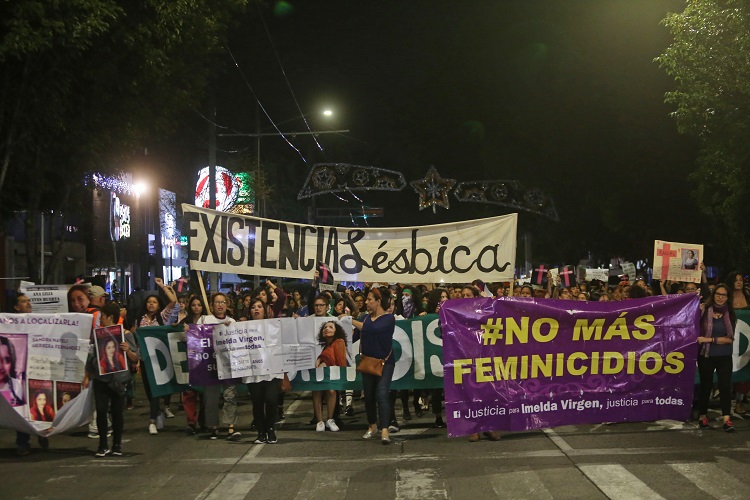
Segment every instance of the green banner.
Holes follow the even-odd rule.
[[[160,326],[137,328],[136,335],[142,357],[141,369],[145,370],[149,383],[152,397],[159,397],[188,390],[189,377],[187,357],[187,348],[184,327]]]
[[[406,389],[431,389],[443,387],[442,341],[437,315],[434,314],[406,320],[397,321],[394,334],[393,353],[396,363],[391,389],[395,390]],[[361,374],[357,373],[354,366],[344,368],[335,367],[314,369],[298,372],[292,380],[293,390],[349,390],[362,388]],[[354,343],[354,350],[358,353],[358,343]]]
[[[738,321],[736,327],[733,353],[734,369],[732,380],[734,382],[743,382],[750,381],[750,310],[740,310],[736,312]]]

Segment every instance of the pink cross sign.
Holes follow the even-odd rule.
[[[536,283],[541,285],[545,276],[547,271],[548,271],[543,264],[540,264],[539,268],[538,268],[534,270],[537,275],[535,281],[534,279],[535,283]]]
[[[570,275],[574,272],[571,266],[566,266],[562,268],[561,269],[559,273],[559,274],[564,282],[566,287],[570,287],[571,285],[571,280]]]
[[[697,283],[701,281],[702,272],[700,264],[703,260],[703,246],[699,244],[671,242],[666,241],[656,240],[654,249],[653,270],[653,277],[662,281],[668,280]]]

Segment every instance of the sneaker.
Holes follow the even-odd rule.
[[[113,445],[112,449],[110,453],[113,456],[121,456],[123,455],[121,445]]]
[[[16,455],[20,457],[29,455],[30,453],[30,447],[28,446],[18,446],[16,450]]]
[[[709,429],[710,429],[709,423],[708,419],[704,417],[704,418],[699,419],[698,425],[699,427],[699,429],[704,429],[702,430]]]
[[[226,439],[229,441],[236,442],[241,440],[241,433],[232,429],[230,429],[229,434]]]
[[[323,421],[319,421],[316,425],[316,432],[324,432],[326,427],[325,423]]]
[[[352,406],[351,405],[347,405],[344,412],[346,416],[354,416],[354,411]]]
[[[369,439],[373,438],[376,434],[376,431],[371,430],[367,429],[369,430],[363,435],[363,439]]]
[[[49,439],[45,437],[41,437],[41,435],[38,439],[39,444],[40,446],[43,450],[47,450],[49,447]]]
[[[381,436],[381,444],[385,445],[389,445],[391,442],[390,437],[388,436]]]
[[[731,420],[726,420],[723,425],[722,427],[725,432],[733,432],[736,430],[735,429],[732,424]]]
[[[400,427],[396,424],[398,423],[393,423],[389,425],[388,429],[389,433],[397,433],[400,431]]]
[[[175,415],[171,410],[169,407],[165,407],[164,412],[166,418],[174,418],[175,416]]]
[[[258,435],[256,439],[254,440],[254,444],[263,444],[267,442],[267,438],[266,434],[261,432],[262,433],[258,433]]]
[[[333,432],[337,432],[340,430],[336,423],[334,419],[328,419],[325,423],[325,428]]]
[[[196,429],[194,426],[188,425],[185,430],[185,434],[188,436],[194,436],[196,433]]]
[[[97,451],[95,455],[97,457],[106,457],[110,452],[110,450],[109,449],[100,447]]]
[[[277,437],[273,428],[270,428],[267,434],[267,438],[266,442],[270,444],[274,444],[277,443]]]
[[[155,423],[150,423],[148,428],[149,432],[149,434],[154,435],[158,434],[158,431]]]
[[[442,417],[438,416],[435,421],[434,423],[434,427],[439,428],[443,428],[446,426],[443,420],[442,421]]]
[[[211,432],[210,437],[208,437],[212,440],[217,440],[219,436],[219,430],[217,429],[213,429]]]
[[[98,439],[99,437],[99,436],[98,432],[89,431],[87,437],[91,439]]]

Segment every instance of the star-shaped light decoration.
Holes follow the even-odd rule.
[[[447,209],[451,208],[448,195],[455,185],[457,181],[454,179],[445,179],[441,178],[435,167],[431,166],[423,180],[413,181],[410,184],[419,195],[419,209],[422,210],[431,206],[435,214],[437,205]]]

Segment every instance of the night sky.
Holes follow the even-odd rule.
[[[669,34],[659,23],[667,12],[683,10],[684,0],[412,1],[408,2],[327,1],[270,2],[261,12],[299,105],[314,129],[350,129],[348,134],[318,136],[326,151],[317,152],[311,137],[292,138],[309,163],[277,137],[261,139],[261,162],[271,166],[278,197],[269,205],[269,217],[303,221],[296,196],[312,163],[326,161],[376,166],[403,172],[408,182],[422,178],[432,164],[445,177],[460,181],[516,179],[552,195],[560,218],[558,223],[537,215],[519,213],[519,234],[532,233],[534,262],[576,263],[589,255],[603,262],[616,255],[634,261],[652,256],[654,239],[705,243],[688,173],[694,168],[695,140],[678,135],[662,96],[675,85],[653,60],[670,43]],[[256,7],[251,6],[230,37],[229,49],[264,106],[283,131],[305,130]],[[451,209],[418,210],[418,196],[409,185],[402,192],[359,194],[366,205],[385,208],[385,217],[368,221],[379,226],[422,225],[511,213],[504,207],[459,202],[451,195]],[[226,51],[216,83],[217,122],[232,131],[256,132],[256,100]],[[197,168],[207,164],[207,123],[193,113],[172,143],[151,147],[159,159],[179,167],[175,189],[187,189]],[[218,138],[218,165],[228,165],[256,154],[255,139]],[[358,208],[359,203],[347,193],[348,203],[329,194],[318,198],[317,206]],[[327,107],[335,112],[333,119],[325,120],[318,114]],[[261,131],[273,131],[270,121],[261,116]]]

